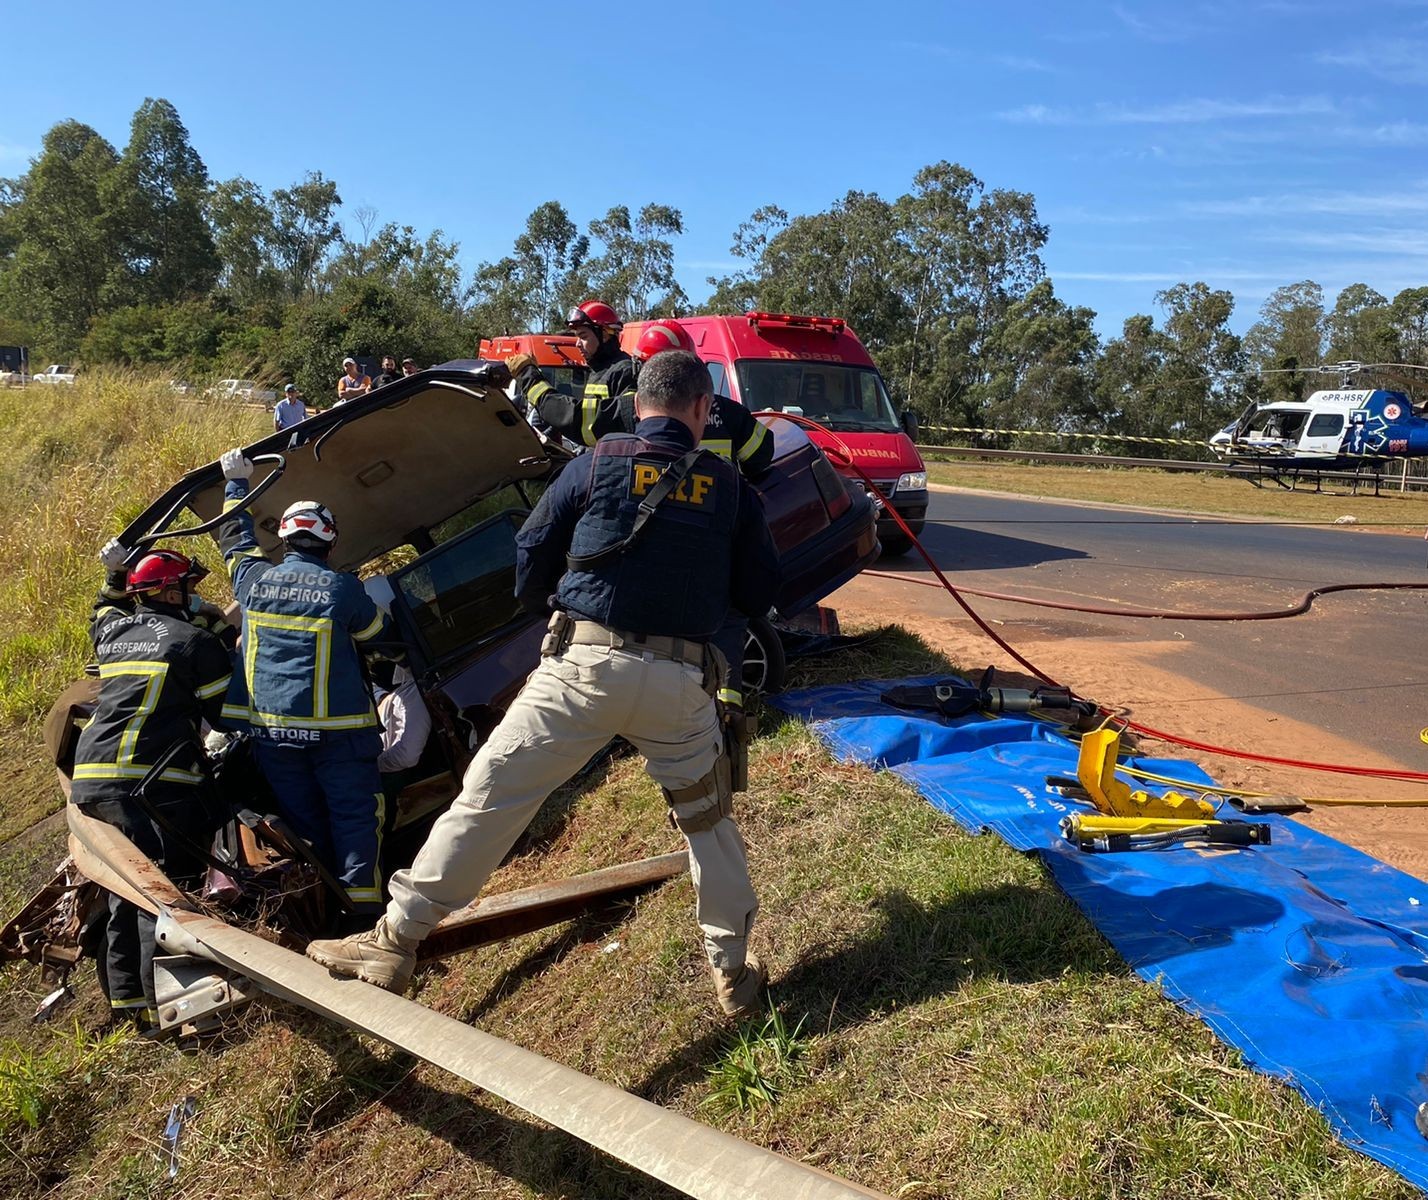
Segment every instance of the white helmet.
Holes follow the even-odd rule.
[[[277,531],[279,538],[284,541],[308,538],[327,545],[334,543],[338,532],[335,517],[327,507],[315,501],[302,500],[294,503],[285,510]]]

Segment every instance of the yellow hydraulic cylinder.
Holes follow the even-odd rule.
[[[1171,790],[1160,797],[1143,791],[1132,791],[1128,785],[1116,778],[1116,764],[1120,748],[1119,734],[1108,728],[1082,734],[1077,767],[1078,780],[1100,812],[1110,817],[1147,818],[1202,824],[1214,818],[1215,806],[1206,800],[1185,796]]]

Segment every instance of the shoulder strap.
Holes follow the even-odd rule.
[[[626,553],[634,544],[655,511],[683,482],[695,464],[707,452],[697,447],[668,466],[639,505],[635,521],[629,535],[620,541],[588,555],[566,555],[567,570],[580,571],[592,569]]]

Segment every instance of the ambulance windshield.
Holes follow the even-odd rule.
[[[837,431],[897,432],[900,426],[879,375],[871,368],[808,360],[744,360],[737,364],[741,400],[750,411],[798,409],[804,416]]]

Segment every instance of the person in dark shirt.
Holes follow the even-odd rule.
[[[733,466],[696,445],[713,401],[709,371],[693,354],[672,350],[648,364],[638,402],[640,419],[634,435],[612,435],[568,465],[542,497],[517,538],[517,598],[530,610],[553,613],[539,665],[467,770],[459,797],[436,823],[411,868],[393,875],[387,913],[371,932],[309,944],[307,955],[332,970],[400,992],[411,978],[417,945],[443,916],[471,901],[548,796],[615,736],[625,737],[643,756],[689,846],[697,914],[721,1009],[735,1017],[755,1012],[767,972],[747,946],[757,904],[733,811],[729,762],[713,698],[723,679],[723,660],[710,641],[732,605],[751,615],[767,611],[779,583],[778,560],[761,508]]]
[[[87,814],[116,827],[181,886],[192,885],[204,867],[196,852],[211,834],[206,795],[208,783],[200,723],[219,726],[232,671],[229,652],[217,635],[192,623],[203,604],[195,589],[207,570],[183,555],[162,550],[144,555],[126,572],[127,548],[112,539],[100,554],[108,575],[95,604],[90,630],[101,680],[97,704],[77,743],[69,800]],[[155,917],[111,894],[101,977],[113,1012],[143,1028],[157,1021],[153,974]],[[164,819],[158,821],[135,796],[135,789],[172,750],[164,770],[149,780],[144,793],[148,806]]]
[[[381,364],[382,370],[373,382],[372,386],[374,390],[393,382],[403,377],[402,373],[398,371],[395,357],[389,354],[382,357]]]

